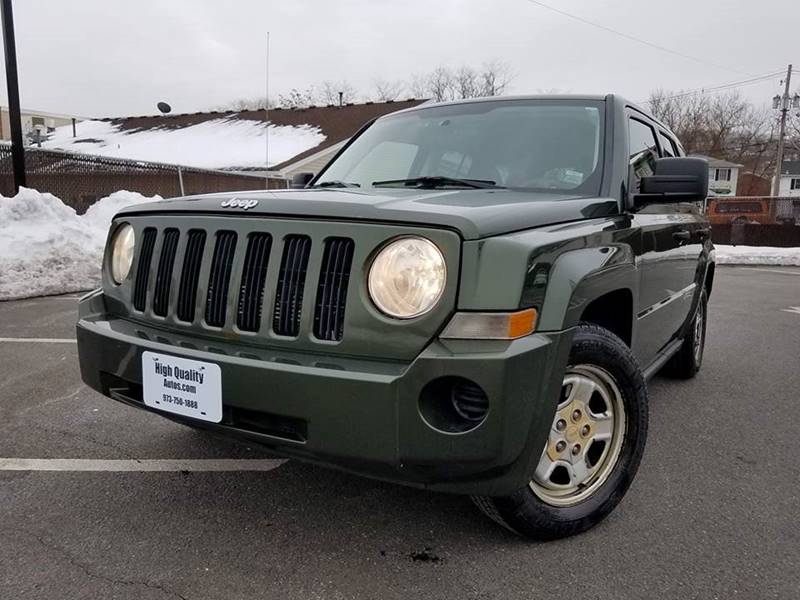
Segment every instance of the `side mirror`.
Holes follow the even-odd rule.
[[[642,177],[640,181],[640,192],[634,196],[634,207],[640,207],[648,204],[659,203],[671,203],[704,201],[708,194],[708,179],[709,175],[708,164],[705,159],[690,157],[670,157],[656,159],[654,166],[654,175]]]
[[[291,182],[291,189],[301,189],[306,187],[309,182],[313,180],[315,176],[314,173],[306,172],[301,172],[293,175]]]

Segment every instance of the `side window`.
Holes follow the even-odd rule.
[[[639,192],[641,177],[652,175],[654,171],[654,163],[659,154],[654,130],[651,126],[642,121],[632,118],[629,121],[629,149],[630,171],[630,191],[634,194]]]
[[[727,182],[731,180],[731,168],[716,168],[715,171],[714,181],[725,181]]]
[[[662,151],[662,156],[667,157],[675,157],[680,156],[676,143],[662,131],[659,131],[659,139],[661,143]]]

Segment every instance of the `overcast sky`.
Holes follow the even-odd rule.
[[[265,32],[271,35],[270,88],[275,93],[324,81],[345,79],[361,91],[369,93],[376,78],[399,79],[443,65],[480,64],[494,59],[505,61],[514,73],[511,93],[547,91],[604,93],[613,91],[641,101],[652,88],[687,89],[729,82],[784,69],[792,61],[800,72],[800,4],[799,0],[673,0],[647,3],[640,0],[541,0],[579,17],[714,64],[704,64],[652,48],[574,20],[523,0],[227,0],[14,0],[22,105],[27,108],[85,116],[153,114],[157,100],[169,101],[175,112],[200,111],[236,98],[265,95]],[[741,89],[754,100],[767,102],[778,90],[779,76]],[[7,104],[6,85],[2,86],[2,103]]]

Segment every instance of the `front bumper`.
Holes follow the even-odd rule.
[[[443,491],[487,495],[504,495],[526,484],[543,448],[556,405],[572,332],[537,334],[513,341],[434,341],[412,362],[371,360],[282,351],[244,345],[234,340],[224,343],[176,334],[107,314],[103,294],[98,291],[81,300],[77,333],[81,373],[85,384],[114,399],[147,411],[141,396],[141,353],[148,350],[217,363],[221,367],[223,387],[223,420],[218,425],[159,412],[164,417],[259,442],[281,455],[322,463],[362,475]],[[489,398],[489,412],[483,424],[466,433],[444,433],[428,425],[419,412],[418,398],[426,383],[446,375],[466,377],[481,386]]]

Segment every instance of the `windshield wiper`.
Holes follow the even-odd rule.
[[[318,187],[322,188],[329,187],[341,188],[360,187],[360,184],[357,183],[345,182],[338,180],[332,180],[328,181],[324,181],[311,186],[315,188]]]
[[[372,183],[374,187],[383,186],[391,186],[425,188],[433,189],[439,187],[456,186],[479,189],[482,188],[501,188],[495,182],[490,180],[470,179],[461,179],[442,176],[423,176],[414,178],[378,181]]]

